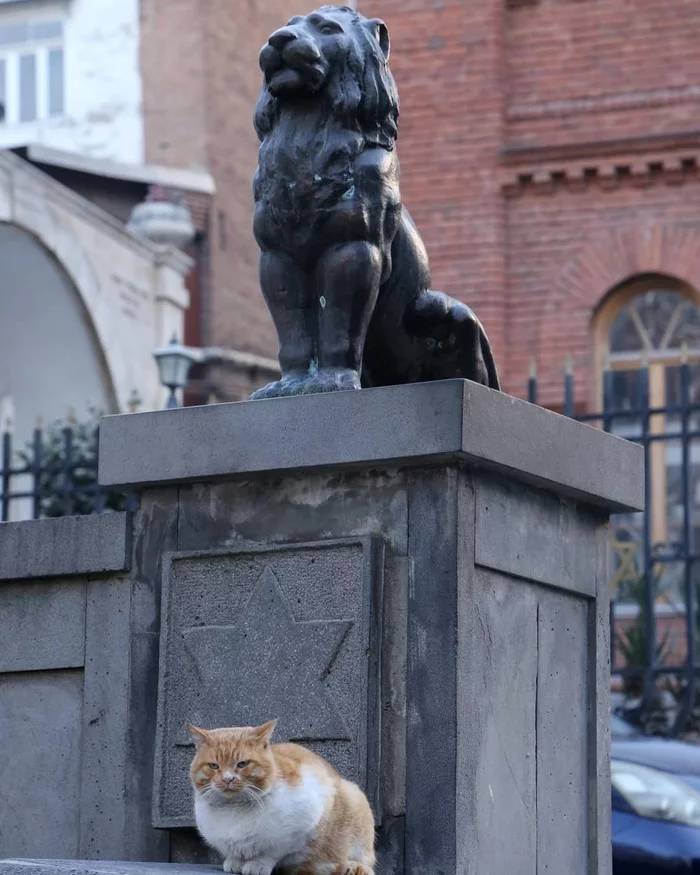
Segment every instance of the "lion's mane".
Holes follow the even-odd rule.
[[[366,146],[381,147],[388,150],[393,149],[396,141],[399,110],[398,92],[380,43],[372,29],[373,23],[348,7],[322,7],[319,11],[344,11],[350,19],[350,26],[346,32],[351,38],[350,47],[341,65],[333,64],[329,70],[327,80],[317,94],[308,99],[328,101],[330,115],[346,129],[355,130],[363,136]],[[261,142],[273,131],[279,114],[279,98],[272,95],[264,82],[254,113],[255,129]]]

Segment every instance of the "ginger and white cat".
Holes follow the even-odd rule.
[[[197,750],[189,772],[195,792],[195,813],[198,830],[205,841],[222,854],[224,871],[241,875],[270,875],[273,871],[287,875],[374,875],[374,820],[368,800],[358,786],[345,780],[324,760],[299,745],[290,743],[270,744],[277,720],[254,728],[222,728],[207,730],[187,725]]]

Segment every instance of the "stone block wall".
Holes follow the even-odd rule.
[[[642,448],[467,381],[457,381],[107,417],[101,427],[100,481],[102,486],[142,491],[138,513],[0,525],[0,728],[4,741],[0,772],[20,769],[25,780],[0,813],[0,857],[50,857],[199,863],[214,858],[196,837],[187,771],[193,749],[183,724],[242,725],[279,718],[277,740],[295,740],[316,750],[367,792],[377,821],[379,871],[392,875],[513,873],[527,875],[539,867],[574,875],[607,875],[610,871],[608,514],[643,505]]]
[[[146,755],[154,728],[155,687],[147,687],[156,667],[158,637],[150,636],[145,624],[154,619],[154,603],[148,611],[147,585],[131,578],[132,519],[126,513],[0,524],[0,773],[6,776],[0,815],[0,857],[39,857],[97,859],[167,859],[167,841],[139,816],[139,798],[150,794],[151,766]]]

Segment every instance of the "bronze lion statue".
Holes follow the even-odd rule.
[[[325,6],[308,15],[292,17],[261,49],[259,63],[265,77],[253,120],[261,143],[254,183],[254,233],[260,249],[260,283],[278,333],[281,379],[252,394],[253,399],[461,377],[499,389],[499,380],[488,338],[474,313],[464,304],[430,288],[428,257],[423,242],[400,198],[398,160],[395,149],[399,108],[397,89],[388,66],[389,38],[385,24],[343,6]]]

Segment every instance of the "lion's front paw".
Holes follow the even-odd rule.
[[[302,387],[308,375],[304,372],[299,372],[295,371],[284,375],[281,379],[270,383],[255,392],[250,396],[250,400],[259,400],[282,397],[286,397],[298,394],[302,391]]]
[[[223,862],[223,871],[227,873],[232,873],[232,875],[242,875],[242,864],[240,860],[236,858],[226,858]]]
[[[321,369],[305,381],[301,389],[301,394],[310,394],[349,390],[357,390],[361,388],[360,376],[357,371],[350,369]]]

